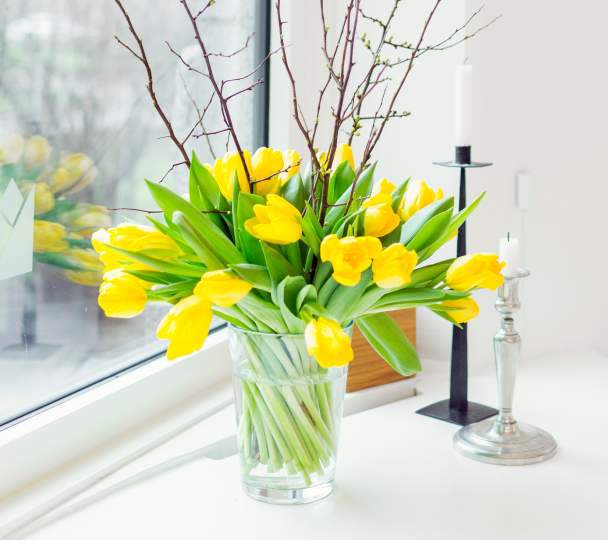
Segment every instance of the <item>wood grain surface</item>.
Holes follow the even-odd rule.
[[[346,392],[352,392],[366,388],[378,386],[407,378],[395,372],[392,368],[373,348],[367,341],[355,324],[352,343],[354,352],[354,358],[349,365]],[[415,309],[405,309],[387,313],[403,330],[414,346],[416,346],[416,322]]]

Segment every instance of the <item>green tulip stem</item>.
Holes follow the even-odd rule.
[[[268,462],[268,454],[266,436],[263,423],[260,412],[247,385],[243,385],[243,396],[252,419],[258,442],[260,455],[260,461],[264,464]]]
[[[288,338],[283,338],[282,341],[286,348],[289,354],[295,368],[298,374],[298,378],[302,378],[304,375],[303,367],[299,352],[297,347],[294,343],[292,339]]]

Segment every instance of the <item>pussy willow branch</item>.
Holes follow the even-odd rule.
[[[163,181],[170,172],[176,167],[180,165],[187,164],[185,163],[187,162],[183,161],[172,165],[170,168],[164,175],[158,183],[162,183]]]
[[[383,119],[377,132],[373,132],[367,144],[362,161],[352,185],[348,203],[345,210],[344,215],[347,215],[349,208],[352,203],[357,182],[369,159],[390,117],[390,114],[386,114]],[[420,48],[430,22],[441,1],[437,1],[430,14],[427,18],[415,49],[412,53],[410,59],[407,69],[401,80],[401,81],[394,94],[388,108],[389,113],[393,111],[396,100],[406,81],[412,69],[414,60],[418,51]]]
[[[153,81],[153,74],[144,49],[142,40],[136,32],[132,24],[129,16],[119,0],[115,0],[127,22],[130,31],[137,43],[140,51],[140,55],[136,54],[133,50],[122,42],[118,37],[114,36],[118,42],[126,48],[137,58],[144,64],[148,77],[148,81],[147,88],[155,108],[157,112],[163,121],[169,133],[169,136],[178,148],[189,168],[190,166],[190,160],[183,144],[180,142],[175,134],[172,126],[159,104],[154,90]]]
[[[208,56],[217,56],[226,58],[230,58],[238,54],[247,48],[250,40],[255,34],[255,32],[252,33],[252,34],[247,37],[246,43],[243,48],[242,48],[231,54],[227,55],[226,55],[222,53],[214,53],[212,52],[208,53]]]
[[[242,163],[246,177],[249,181],[250,175],[242,149],[235,131],[233,122],[230,113],[227,101],[223,94],[222,89],[215,77],[205,45],[202,39],[196,19],[192,14],[188,5],[187,0],[180,0],[190,20],[194,30],[196,39],[201,49],[207,69],[209,79],[213,86],[219,101],[224,121],[229,131]],[[215,1],[211,0],[204,9],[206,9]]]

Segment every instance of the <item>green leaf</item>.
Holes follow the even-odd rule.
[[[395,213],[400,205],[407,188],[408,183],[409,184],[410,177],[399,185],[391,194],[392,200],[392,208]]]
[[[305,243],[310,247],[316,257],[319,257],[320,253],[320,244],[322,240],[318,237],[313,226],[311,225],[310,221],[305,218],[299,217],[299,221],[302,227],[304,238]]]
[[[290,276],[294,277],[299,275],[298,274],[289,261],[275,249],[271,247],[265,242],[262,241],[261,243],[265,258],[267,268],[271,278],[277,285],[283,281],[286,277]]]
[[[203,214],[196,210],[196,208],[164,186],[147,181],[148,186],[155,200],[164,213],[167,222],[172,222],[173,215],[177,211],[184,214],[192,225],[208,242],[221,256],[219,259],[227,264],[237,264],[246,262],[243,255],[220,229],[216,226]]]
[[[338,199],[351,187],[356,175],[347,159],[337,166],[330,179],[328,187],[328,204],[335,204]]]
[[[270,292],[272,289],[270,275],[266,267],[252,264],[239,264],[237,265],[230,265],[230,267],[239,277],[252,284],[256,288]]]
[[[187,292],[189,296],[192,295],[194,289],[199,282],[199,280],[189,280],[176,283],[166,285],[155,288],[152,292],[156,294],[163,295],[168,295],[172,296],[176,293]]]
[[[300,173],[297,173],[289,179],[281,189],[281,194],[283,198],[297,208],[300,213],[304,210],[305,204],[305,192],[304,187]]]
[[[260,241],[245,230],[244,229],[240,231],[241,245],[244,255],[248,263],[263,266],[267,265]]]
[[[353,305],[355,305],[365,291],[372,278],[372,269],[370,267],[362,273],[360,281],[356,285],[348,287],[341,284],[331,297],[327,305],[327,309],[331,312],[339,323],[342,324]]]
[[[198,266],[191,265],[184,263],[172,262],[159,260],[131,251],[106,244],[103,244],[108,248],[126,257],[127,259],[139,262],[163,272],[189,277],[202,277],[208,269]]]
[[[406,246],[409,251],[413,250],[418,252],[434,242],[443,235],[448,228],[452,214],[452,210],[449,209],[433,217],[420,229],[416,235]]]
[[[289,244],[282,246],[282,247],[287,258],[296,271],[296,275],[301,275],[303,272],[302,256],[301,255],[299,241],[294,243]]]
[[[171,229],[165,225],[150,217],[146,216],[148,220],[152,222],[155,227],[161,232],[168,236],[177,243],[180,248],[186,253],[191,254],[195,254],[194,250],[191,248],[180,233]]]
[[[278,285],[277,293],[278,301],[280,310],[291,334],[303,334],[306,328],[306,323],[296,315],[298,313],[297,308],[297,297],[300,291],[307,285],[302,275],[295,277],[287,277]]]
[[[464,209],[452,217],[450,224],[446,232],[432,244],[428,248],[428,249],[418,261],[421,262],[429,257],[439,249],[442,245],[446,243],[451,236],[459,229],[462,224],[476,208],[484,196],[486,192],[483,192],[476,200]]]
[[[70,238],[68,237],[63,240],[67,241],[70,247],[74,247],[84,249],[92,249],[93,247],[91,240],[85,239],[80,239]]]
[[[55,206],[50,210],[44,213],[40,214],[36,216],[36,220],[45,221],[58,221],[59,217],[63,214],[72,211],[76,209],[78,205],[76,203],[72,203],[66,200],[60,200],[55,202]]]
[[[233,186],[232,199],[232,207],[233,229],[236,248],[240,248],[240,235],[237,233],[243,228],[243,224],[239,221],[238,216],[238,206],[239,196],[241,192],[240,185],[238,180],[237,169],[234,169],[232,177]]]
[[[395,371],[404,376],[409,376],[421,370],[420,360],[417,351],[398,325],[386,313],[378,313],[356,319],[357,325],[369,343]]]
[[[213,176],[200,162],[193,151],[190,169],[190,186],[193,182],[197,183],[201,191],[211,202],[215,208],[218,208],[220,190],[218,185]]]
[[[304,218],[306,220],[312,225],[318,238],[319,238],[321,242],[325,235],[324,231],[317,217],[312,208],[308,202],[306,202],[306,214]]]
[[[377,162],[376,162],[363,172],[360,176],[355,187],[353,201],[350,210],[359,208],[360,204],[356,199],[367,196],[371,193],[374,172]],[[335,206],[337,207],[332,207],[326,216],[326,223],[324,227],[324,231],[332,231],[335,225],[340,219],[344,213],[345,206]],[[347,189],[340,197],[336,204],[348,203],[352,189]]]
[[[208,269],[212,271],[226,268],[227,262],[218,251],[199,230],[196,229],[190,221],[183,213],[176,211],[173,216],[173,221],[179,228],[185,239]]]
[[[241,226],[241,232],[244,228],[244,224],[246,220],[256,217],[253,208],[256,204],[265,205],[265,200],[262,196],[240,192],[238,204],[237,208],[238,222]]]
[[[296,301],[296,309],[298,313],[301,309],[301,308],[304,303],[317,302],[317,292],[313,285],[307,285],[303,288],[302,288],[298,294]]]
[[[127,267],[123,271],[128,274],[136,277],[145,281],[152,283],[162,284],[162,285],[174,283],[182,281],[179,276],[175,276],[161,272],[150,271],[136,270],[128,270]]]
[[[403,224],[400,242],[406,246],[411,242],[428,221],[437,215],[453,208],[454,202],[453,197],[438,200],[415,213],[411,218]]]
[[[252,291],[236,304],[247,312],[251,314],[252,318],[259,319],[276,333],[288,333],[288,329],[283,318],[280,308],[270,303],[263,300],[257,296]]]
[[[59,253],[39,253],[33,252],[33,260],[36,262],[53,266],[68,270],[83,271],[93,271],[92,269],[81,263],[76,259],[62,255]]]
[[[317,291],[320,291],[321,288],[333,272],[333,267],[331,262],[327,261],[319,264],[316,269],[313,281],[313,284]]]
[[[386,294],[372,306],[373,310],[381,307],[396,303],[411,302],[436,302],[445,298],[446,294],[443,290],[427,289],[409,288]]]
[[[463,328],[460,324],[455,321],[447,312],[435,310],[431,305],[428,309],[440,317],[461,329]]]
[[[401,233],[402,228],[403,224],[399,222],[399,225],[392,231],[388,234],[381,238],[382,244],[384,248],[396,243],[400,243]]]
[[[312,163],[308,161],[303,177],[302,176],[305,195],[305,199],[308,200],[311,194],[311,187],[312,167]]]
[[[322,305],[322,306],[326,306],[329,300],[334,292],[337,288],[339,284],[335,280],[333,277],[329,277],[329,278],[321,288],[318,293],[318,303]]]

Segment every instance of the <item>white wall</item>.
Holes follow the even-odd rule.
[[[410,118],[391,121],[373,157],[379,160],[378,175],[396,181],[405,177],[421,178],[434,188],[441,187],[447,196],[457,195],[458,171],[434,166],[431,162],[453,159],[454,122],[454,68],[468,57],[467,63],[474,66],[475,109],[474,160],[493,162],[493,167],[468,172],[468,201],[487,189],[486,198],[468,222],[468,252],[498,251],[498,239],[509,231],[523,242],[522,262],[533,274],[522,287],[523,308],[515,321],[524,339],[523,356],[553,353],[567,349],[588,348],[608,353],[608,347],[599,329],[606,297],[602,287],[603,270],[607,265],[605,226],[600,216],[607,192],[606,169],[599,163],[607,142],[608,106],[604,97],[607,77],[606,48],[602,39],[601,21],[608,15],[608,6],[597,0],[585,12],[561,9],[547,0],[532,3],[515,0],[488,2],[472,29],[503,13],[501,19],[466,43],[443,52],[430,52],[419,59],[397,103],[397,110],[413,111]],[[320,47],[321,31],[316,4],[292,0],[284,8],[291,27],[285,34],[287,42],[296,43],[288,50],[304,112],[313,122],[317,91],[326,73]],[[277,54],[272,62],[271,111],[271,144],[279,148],[292,147],[304,152],[304,146],[291,117],[291,94]],[[468,326],[471,363],[493,362],[492,336],[499,327],[499,317],[493,306],[495,292],[479,291],[475,296],[482,309],[480,316]],[[450,359],[451,326],[424,309],[418,310],[418,348],[424,358]],[[425,43],[432,44],[446,37],[481,5],[475,0],[442,2],[432,22]],[[414,41],[433,3],[426,0],[404,5],[391,33],[398,40]],[[515,208],[515,176],[520,170],[532,174],[536,187],[536,207],[525,215]],[[335,28],[343,15],[345,1],[332,1],[329,25]],[[455,256],[454,241],[439,252],[435,259]],[[368,8],[374,14],[390,9],[392,2],[383,2]],[[360,155],[365,139],[363,135],[354,144],[355,156]],[[369,107],[378,103],[380,93],[370,96]],[[368,21],[362,22],[361,31],[372,32]]]

